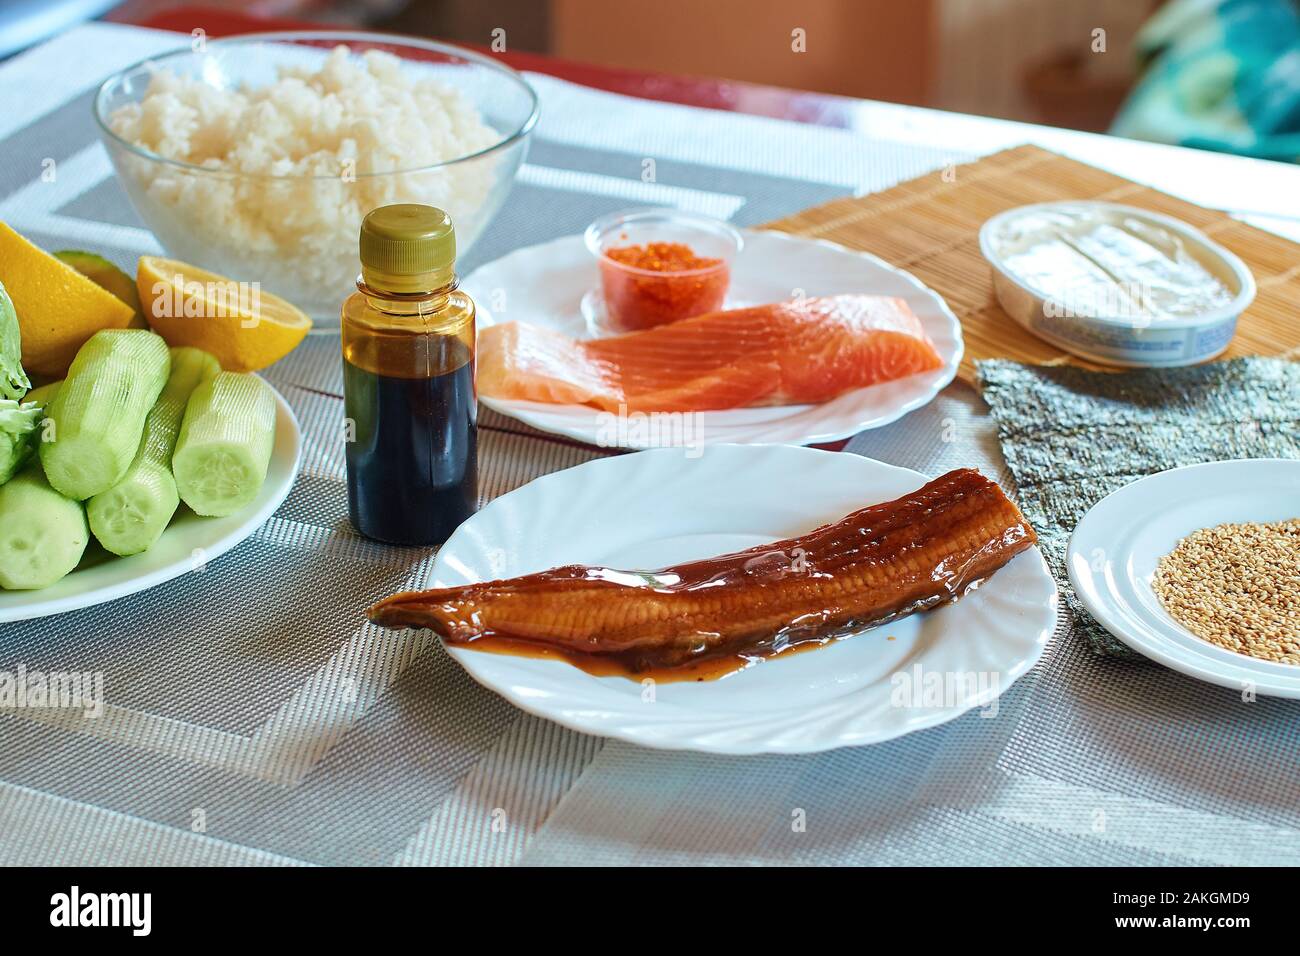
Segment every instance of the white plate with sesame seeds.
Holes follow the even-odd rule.
[[[1174,550],[1183,539],[1197,531],[1225,524],[1274,523],[1300,517],[1300,460],[1248,459],[1194,465],[1167,471],[1134,482],[1098,502],[1078,524],[1068,545],[1067,562],[1069,577],[1081,602],[1105,628],[1134,650],[1181,673],[1245,693],[1300,699],[1300,665],[1263,659],[1227,649],[1195,635],[1166,611],[1152,584],[1160,559]],[[1279,647],[1293,646],[1300,636],[1290,631]]]

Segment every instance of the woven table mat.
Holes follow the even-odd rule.
[[[1255,355],[1293,357],[1300,354],[1300,330],[1295,303],[1300,300],[1300,245],[1236,220],[1225,213],[1207,209],[1066,157],[1028,144],[922,176],[872,195],[838,199],[768,224],[768,228],[828,240],[875,255],[911,273],[942,296],[961,320],[966,346],[960,376],[975,383],[974,362],[998,357],[1038,365],[1068,364],[1099,368],[1035,337],[1009,317],[996,302],[990,267],[979,251],[978,232],[985,220],[1006,209],[1029,203],[1069,199],[1093,199],[1123,203],[1164,213],[1189,223],[1241,257],[1256,277],[1259,295],[1239,321],[1237,332],[1224,357]]]
[[[1065,549],[1076,524],[1097,501],[1133,481],[1164,470],[1205,462],[1247,458],[1300,458],[1300,363],[1257,356],[1184,368],[1108,373],[1065,367],[1036,367],[992,359],[978,364],[984,396],[997,423],[999,441],[1016,484],[1020,506],[1039,535],[1040,543],[1083,636],[1098,653],[1130,659],[1137,656],[1088,615],[1072,592],[1066,572]]]

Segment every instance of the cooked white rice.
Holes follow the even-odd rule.
[[[171,253],[242,280],[261,280],[275,292],[310,300],[328,288],[327,302],[357,269],[357,237],[362,215],[376,206],[402,201],[426,202],[449,210],[462,236],[480,227],[475,218],[493,186],[492,159],[402,175],[366,175],[414,169],[463,157],[496,144],[502,136],[486,124],[470,99],[436,79],[403,68],[400,58],[374,50],[355,58],[342,46],[335,48],[319,68],[282,68],[275,83],[255,89],[223,89],[166,70],[155,73],[141,102],[121,107],[110,116],[109,125],[120,138],[158,155],[220,172],[213,176],[123,154],[118,158],[134,198],[148,209],[150,223]]]

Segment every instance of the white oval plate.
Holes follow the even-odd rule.
[[[836,441],[891,422],[932,400],[955,376],[964,350],[960,323],[943,299],[913,276],[873,256],[832,243],[766,230],[742,230],[746,245],[734,264],[726,308],[782,301],[798,295],[814,296],[853,293],[896,296],[907,300],[945,363],[940,369],[849,392],[824,404],[735,409],[699,413],[698,443],[692,433],[689,444],[781,442],[799,445]],[[598,269],[581,236],[571,236],[515,251],[474,271],[462,284],[478,305],[480,327],[507,321],[528,322],[578,338],[591,337],[582,308],[583,296],[599,285]],[[634,448],[649,444],[668,444],[660,434],[650,442],[640,440],[636,429],[610,430],[607,414],[588,406],[498,400],[479,396],[484,405],[534,427],[591,444]]]
[[[275,443],[267,475],[257,499],[243,511],[223,518],[202,518],[183,507],[158,541],[147,551],[127,557],[108,556],[100,562],[78,569],[48,588],[32,591],[0,591],[0,622],[37,618],[101,604],[146,589],[189,572],[201,563],[213,560],[246,539],[271,516],[288,495],[297,474],[301,451],[301,433],[292,409],[273,387],[277,408]]]
[[[1109,631],[1134,650],[1177,671],[1214,684],[1269,696],[1300,698],[1300,666],[1264,661],[1224,649],[1201,639],[1180,625],[1164,610],[1150,583],[1160,558],[1173,550],[1181,539],[1196,530],[1225,523],[1274,522],[1300,516],[1300,460],[1250,459],[1201,464],[1174,469],[1135,481],[1098,502],[1077,525],[1066,552],[1070,580],[1082,604]]]
[[[765,661],[719,681],[660,684],[649,701],[641,684],[623,677],[594,677],[564,662],[455,648],[449,651],[474,678],[525,710],[579,731],[661,748],[736,754],[811,752],[882,741],[953,719],[972,707],[987,705],[1037,661],[1056,622],[1056,588],[1039,551],[1024,552],[958,603],[912,616],[806,653]],[[925,475],[858,456],[790,446],[717,445],[693,459],[680,449],[658,449],[598,460],[546,476],[494,500],[458,528],[438,554],[427,586],[444,587],[520,575],[574,562],[640,570],[720,554],[800,534],[866,506],[898,497],[926,483]],[[955,686],[952,697],[941,700],[898,698],[910,685],[920,690],[931,673]],[[975,675],[963,687],[951,675]]]

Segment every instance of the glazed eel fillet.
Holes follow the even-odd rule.
[[[789,645],[838,636],[954,600],[1036,542],[1036,534],[998,485],[969,468],[947,473],[897,500],[868,507],[802,536],[726,555],[647,572],[572,565],[506,580],[394,595],[369,609],[370,620],[387,627],[430,628],[450,644],[471,646],[480,638],[495,637],[557,651],[611,657],[633,672],[678,666],[723,655],[772,655]]]

